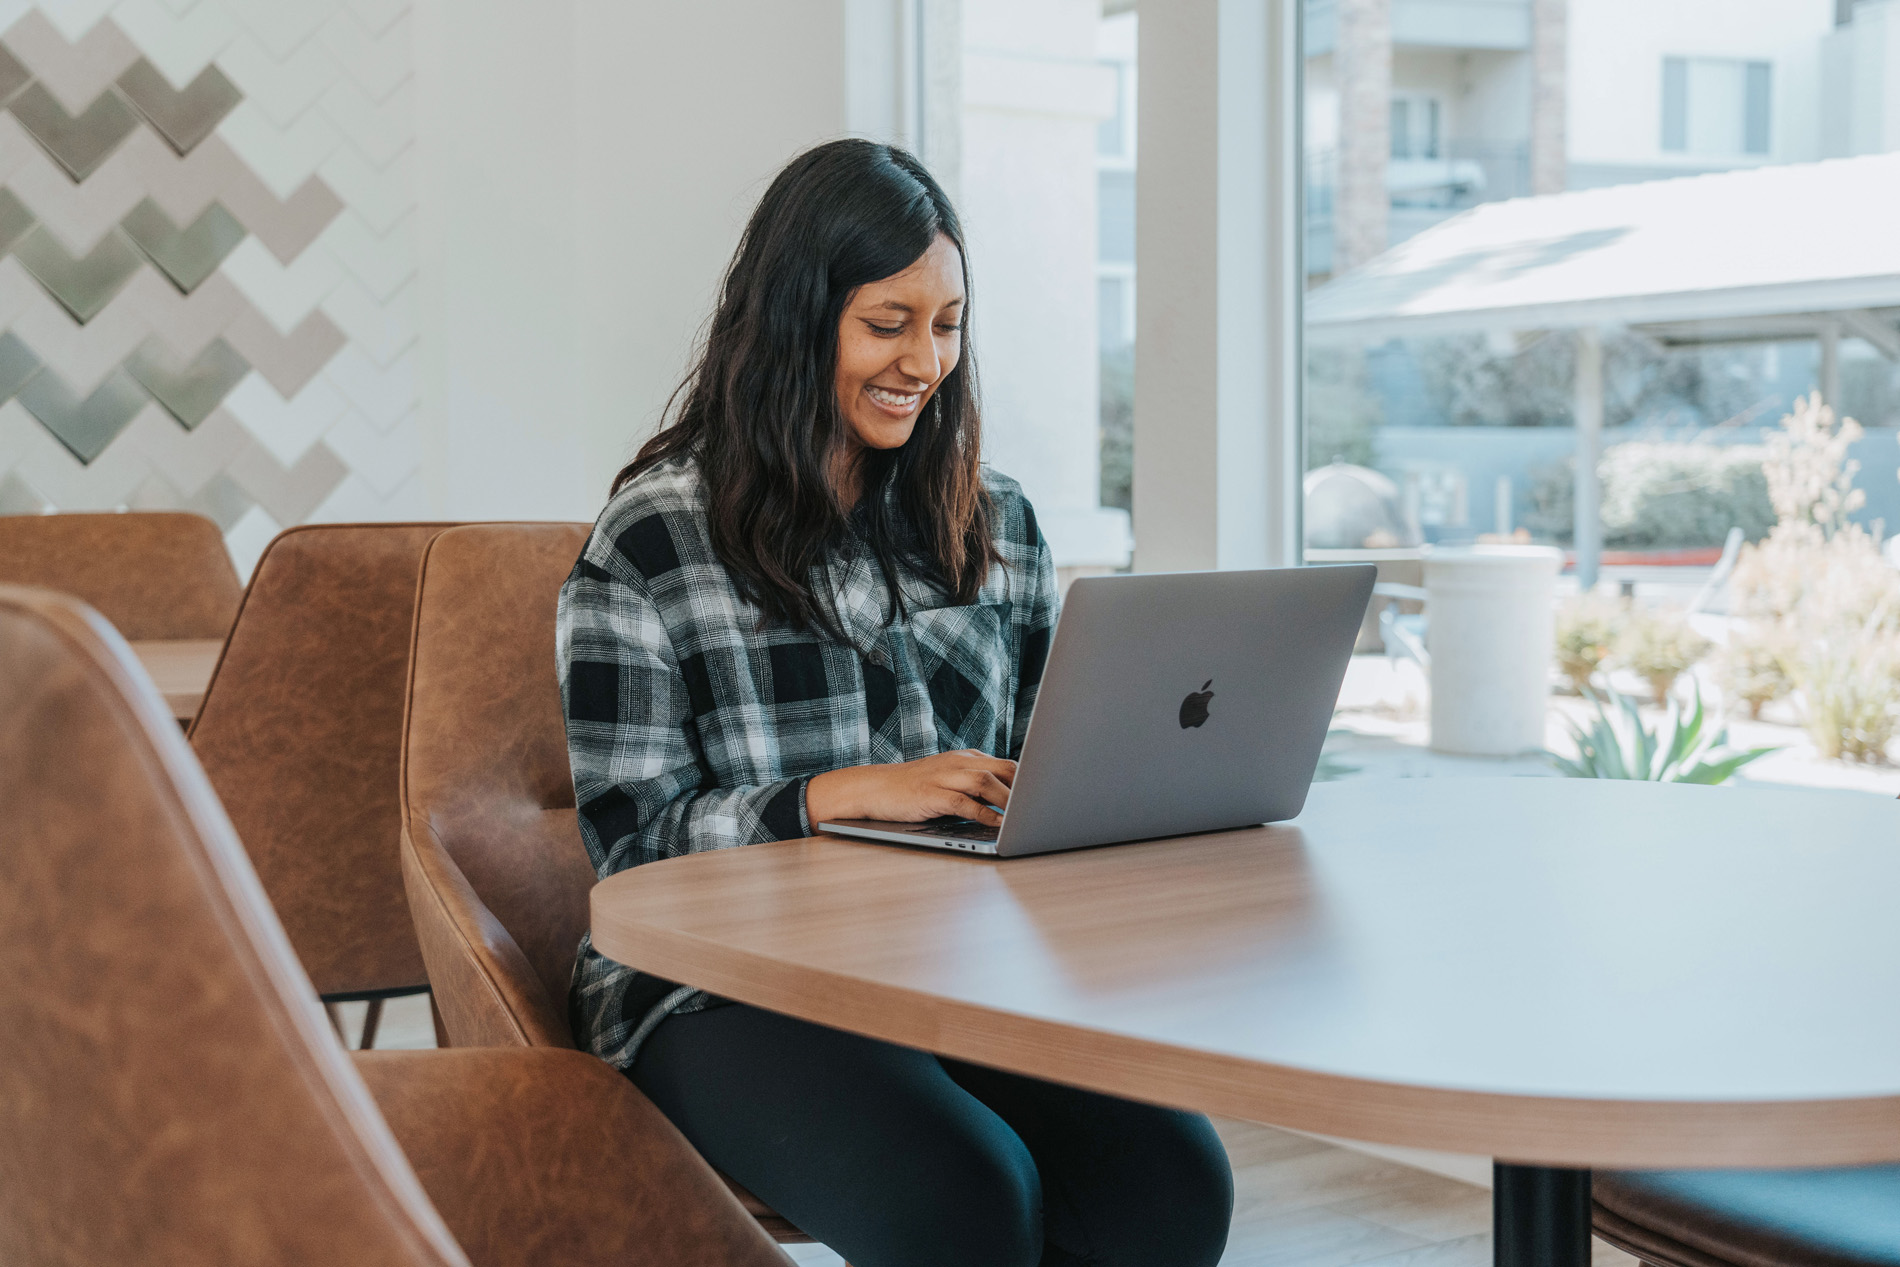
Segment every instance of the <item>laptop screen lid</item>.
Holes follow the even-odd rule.
[[[1135,575],[1078,579],[1067,592],[999,843],[1001,854],[1013,855],[1228,828],[1295,817],[1304,804],[1373,583],[1374,567],[1353,565],[1288,569]]]

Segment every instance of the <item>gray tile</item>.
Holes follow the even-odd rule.
[[[42,368],[43,363],[27,344],[13,332],[9,331],[0,336],[0,402],[10,399]]]
[[[255,237],[284,264],[290,264],[340,213],[345,203],[317,174],[309,177],[288,198],[281,200],[245,165],[233,156],[233,169],[219,197]],[[223,146],[222,138],[214,137],[206,142],[207,146]]]
[[[301,522],[350,474],[346,465],[321,441],[314,443],[292,467],[285,469],[262,444],[252,441],[232,462],[224,473],[234,480],[281,525],[290,526]]]
[[[70,111],[80,111],[140,57],[140,51],[109,16],[95,22],[76,41],[69,41],[41,10],[52,7],[41,3],[5,30],[7,49]]]
[[[230,322],[223,336],[286,399],[296,395],[346,344],[346,336],[321,309],[314,309],[287,335],[280,332],[246,300],[243,311]]]
[[[251,308],[250,303],[222,271],[215,272],[189,295],[183,295],[157,268],[138,271],[112,303],[113,310],[123,308],[143,321],[149,330],[162,332],[168,344],[186,355],[193,355],[226,330],[233,320]]]
[[[104,308],[143,264],[144,257],[123,232],[117,228],[105,234],[86,256],[75,259],[44,226],[36,226],[15,243],[11,252],[35,279],[83,325]]]
[[[4,44],[0,44],[0,105],[10,99],[28,84],[32,78],[32,74]]]
[[[18,394],[21,404],[84,464],[90,464],[122,432],[148,400],[144,391],[123,369],[115,369],[82,401],[54,372],[43,370],[28,381]]]
[[[30,209],[8,188],[0,187],[0,254],[9,249],[37,222]]]
[[[188,226],[179,228],[149,196],[133,208],[120,223],[127,235],[182,292],[189,293],[205,280],[246,236],[245,228],[218,202],[213,202]]]
[[[228,532],[241,520],[246,512],[256,503],[228,474],[220,473],[210,479],[200,491],[187,500],[183,508],[203,515],[217,523],[222,531]]]
[[[188,363],[158,336],[148,338],[125,362],[126,371],[187,429],[194,429],[212,413],[249,370],[249,364],[221,338],[214,340]]]
[[[52,505],[15,472],[9,471],[0,476],[0,515],[20,515],[45,513]]]
[[[118,87],[143,116],[182,156],[195,148],[242,99],[242,94],[215,64],[207,65],[184,90],[174,89],[161,73],[142,57],[118,78]]]
[[[157,473],[150,473],[127,495],[126,508],[133,511],[162,511],[177,510],[183,507],[184,499],[177,489]]]
[[[35,81],[14,97],[7,107],[30,135],[43,146],[76,183],[84,180],[137,128],[137,116],[125,100],[112,90],[101,94],[77,117],[70,115],[45,86]]]

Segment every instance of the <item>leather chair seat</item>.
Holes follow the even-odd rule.
[[[1900,1267],[1900,1164],[1817,1170],[1660,1171],[1599,1172],[1593,1183],[1595,1232],[1603,1239],[1659,1267]]]

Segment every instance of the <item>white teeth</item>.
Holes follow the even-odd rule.
[[[904,409],[916,403],[922,393],[899,393],[867,384],[867,391],[878,401],[893,408]]]

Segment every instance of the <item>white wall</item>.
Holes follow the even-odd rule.
[[[964,0],[961,208],[974,272],[973,333],[980,362],[986,421],[985,450],[991,464],[1022,481],[1061,564],[1121,566],[1129,557],[1126,516],[1099,506],[1096,130],[1114,111],[1115,78],[1096,58],[1099,0]]]
[[[876,72],[847,77],[847,22],[858,19],[850,50],[887,68],[894,58],[880,37],[893,35],[902,0],[724,0],[718,5],[645,0],[554,0],[528,7],[503,0],[418,0],[420,199],[422,206],[425,457],[433,510],[452,517],[593,518],[615,473],[652,429],[681,375],[744,222],[774,172],[798,151],[851,130],[854,122],[902,117],[901,106],[875,99]]]
[[[1832,27],[1833,0],[1574,0],[1570,9],[1569,145],[1573,163],[1685,166],[1684,154],[1665,154],[1661,148],[1662,61],[1667,56],[1765,60],[1773,63],[1772,152],[1765,161],[1795,161],[1818,156],[1818,97],[1820,42]]]
[[[1463,76],[1462,92],[1457,112],[1459,136],[1496,143],[1528,142],[1531,115],[1532,71],[1530,55],[1516,52],[1476,51],[1463,54],[1460,59]]]
[[[723,0],[719,4],[582,0],[584,23],[579,35],[579,280],[580,406],[586,424],[582,450],[598,501],[612,475],[657,424],[667,398],[679,382],[744,224],[776,171],[794,154],[847,132],[845,4],[839,1]]]
[[[581,416],[579,269],[576,0],[547,0],[530,8],[504,0],[416,0],[422,419],[425,481],[432,513],[448,518],[592,518],[600,482],[585,460]]]
[[[1900,33],[1900,3],[1895,0],[1865,0],[1856,7],[1853,22],[1829,34],[1823,51],[1823,153],[1830,157],[1900,150]]]

